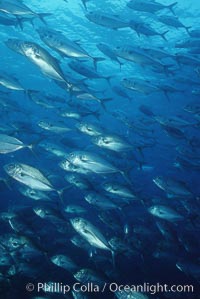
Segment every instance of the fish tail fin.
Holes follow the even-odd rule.
[[[29,89],[24,92],[27,94],[28,98],[32,100],[32,94],[35,94],[40,92],[36,90],[34,90]]]
[[[175,15],[175,13],[173,9],[175,5],[176,6],[178,2],[175,2],[167,6],[170,11]]]
[[[127,173],[123,171],[120,171],[121,174],[127,183],[131,186],[132,184],[129,178]]]
[[[168,30],[160,34],[161,37],[166,41],[167,41],[167,38],[164,36],[170,31]]]
[[[113,77],[114,76],[108,76],[103,78],[105,78],[106,81],[107,79],[108,84],[111,85],[111,82],[110,82]]]
[[[63,189],[56,190],[57,193],[61,201],[62,203],[63,201],[63,197],[64,191],[69,189],[73,187],[70,185],[68,186],[61,188]]]
[[[95,70],[97,70],[97,63],[105,60],[105,58],[98,57],[94,57],[93,60]]]
[[[187,32],[189,35],[190,37],[190,33],[189,29],[193,28],[191,27],[193,26],[186,26],[184,27]]]
[[[122,67],[124,63],[123,63],[119,61],[118,61],[120,68],[120,72],[122,69]]]
[[[107,111],[105,104],[105,102],[108,102],[112,100],[112,98],[103,98],[105,99],[101,100],[101,104],[103,109],[106,111]]]
[[[143,158],[144,158],[143,147],[144,146],[138,146],[137,149]]]
[[[17,23],[22,31],[23,31],[24,28],[23,23],[23,18],[16,17]]]
[[[90,0],[81,0],[83,5],[85,9],[86,10],[87,10],[87,6],[86,3]]]
[[[36,147],[37,142],[32,144],[31,144],[26,147],[29,148],[29,149],[37,160],[38,158],[38,156],[34,150],[35,145]]]
[[[116,268],[116,264],[115,253],[113,250],[111,250],[112,262],[114,270]]]
[[[166,91],[164,91],[164,93],[168,101],[169,102],[170,102],[170,98],[168,92]]]
[[[50,16],[53,14],[51,13],[41,13],[37,14],[40,20],[46,25],[47,24],[45,18],[46,17]]]

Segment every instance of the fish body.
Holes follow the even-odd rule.
[[[183,24],[182,23],[177,17],[173,16],[165,15],[161,15],[163,16],[159,16],[158,19],[161,22],[166,25],[177,28],[182,28],[187,29],[185,30],[189,33],[188,29],[190,28],[188,25],[188,27]]]
[[[173,209],[167,206],[161,205],[154,205],[156,206],[152,206],[148,209],[149,213],[156,217],[167,220],[173,222],[179,221],[183,221],[184,219],[184,217],[178,213]]]
[[[88,13],[87,12],[86,17],[87,19],[92,22],[107,28],[114,29],[116,30],[120,28],[125,28],[129,27],[129,24],[126,22],[122,20],[120,20],[119,16],[112,15],[106,14],[104,14],[100,12],[96,11],[93,11]]]
[[[156,177],[153,181],[159,188],[172,195],[177,196],[191,197],[192,195],[192,194],[183,181],[179,181],[174,179],[169,178],[165,178],[160,176],[161,177]]]
[[[116,204],[111,201],[110,199],[95,192],[91,192],[87,194],[86,193],[85,199],[89,204],[93,205],[102,209],[107,209],[105,210],[114,209],[118,208]]]
[[[65,176],[65,179],[66,181],[79,189],[84,190],[90,190],[92,189],[92,185],[91,184],[88,180],[84,178],[81,175],[74,173],[73,174],[69,174]]]
[[[148,81],[142,80],[143,79],[128,78],[124,78],[121,82],[121,83],[124,87],[133,91],[142,93],[147,95],[152,93],[160,91],[160,90],[157,86],[152,84]]]
[[[8,89],[21,91],[25,91],[25,90],[21,85],[17,79],[13,77],[5,75],[0,75],[0,85],[3,86]]]
[[[100,231],[95,226],[85,219],[81,218],[72,218],[74,219],[70,219],[70,221],[74,229],[88,242],[91,246],[105,250],[111,250],[107,241]]]
[[[69,89],[72,87],[70,83],[66,80],[65,76],[59,64],[59,61],[49,53],[46,49],[42,48],[39,44],[32,42],[15,39],[9,39],[4,43],[8,46],[7,47],[16,52],[26,57],[34,64],[47,76],[55,80],[61,81],[66,83],[66,84]]]
[[[110,182],[112,183],[104,183],[103,185],[103,189],[109,193],[123,198],[127,198],[133,200],[137,199],[137,198],[130,189],[126,186]]]
[[[57,254],[59,255],[55,255],[50,258],[51,262],[59,267],[60,267],[66,270],[71,271],[75,271],[77,269],[77,265],[73,262],[71,258],[67,256],[62,254]]]
[[[39,128],[40,126],[41,128],[46,130],[49,131],[56,133],[65,133],[71,131],[71,129],[67,127],[63,126],[58,126],[48,122],[44,121],[39,121],[38,124]]]
[[[93,143],[102,148],[108,149],[116,152],[120,152],[133,150],[133,148],[127,141],[122,138],[118,136],[112,135],[101,135],[94,138],[92,139]]]
[[[76,128],[81,132],[87,135],[92,136],[97,136],[102,134],[103,133],[102,129],[95,125],[91,123],[79,122],[81,123],[76,124]]]
[[[164,9],[169,9],[172,13],[173,11],[173,7],[178,3],[176,2],[169,5],[163,5],[163,4],[153,0],[131,0],[131,1],[127,3],[127,6],[132,9],[136,11],[140,11],[144,12],[155,13],[160,11]]]
[[[12,163],[4,165],[4,169],[8,175],[12,177],[12,178],[33,189],[39,190],[42,191],[51,191],[55,190],[47,178],[37,169],[33,167],[26,164],[18,163]]]
[[[70,153],[67,158],[72,164],[80,168],[85,169],[91,172],[92,173],[102,174],[107,173],[115,173],[120,171],[113,165],[109,162],[105,160],[101,156],[94,154],[90,152],[82,151],[75,151],[71,153]]]

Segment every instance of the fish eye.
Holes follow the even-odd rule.
[[[5,264],[6,263],[6,259],[2,258],[0,261],[1,264]]]
[[[87,156],[85,155],[83,155],[79,158],[83,161],[87,161]]]
[[[13,241],[12,243],[13,247],[17,247],[18,245],[17,241]]]

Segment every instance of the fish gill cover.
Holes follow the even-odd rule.
[[[200,240],[199,198],[200,192],[199,180],[200,162],[200,6],[199,2],[190,0],[165,1],[143,0],[46,0],[42,1],[2,0],[0,6],[1,65],[0,80],[0,164],[0,296],[5,299],[44,298],[80,298],[157,299],[172,298],[200,299]],[[136,290],[136,285],[147,286]],[[167,290],[161,287],[167,284]]]

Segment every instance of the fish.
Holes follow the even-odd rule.
[[[196,38],[189,38],[175,44],[175,48],[181,48],[185,49],[190,48],[198,48],[200,45],[200,39]]]
[[[161,205],[154,205],[156,206],[151,206],[148,210],[149,213],[156,217],[172,222],[183,221],[184,219],[184,217],[173,209],[167,206]]]
[[[73,152],[72,152],[68,155],[67,160],[68,161],[75,166],[82,169],[87,171],[90,173],[103,174],[116,173],[120,173],[129,184],[129,180],[126,175],[125,172],[119,169],[109,162],[99,155],[91,153],[92,152],[82,151],[75,151]]]
[[[77,205],[67,205],[64,210],[66,213],[73,214],[79,214],[86,213],[87,211],[86,209],[81,206]]]
[[[110,251],[111,250],[109,245],[107,241],[98,228],[97,228],[87,220],[83,218],[79,217],[75,218],[70,219],[70,222],[73,227],[89,244],[94,247],[101,249]]]
[[[81,75],[88,78],[89,79],[105,79],[110,85],[110,81],[113,76],[105,76],[101,75],[94,69],[93,69],[82,62],[74,61],[72,61],[68,63],[68,65],[72,70]]]
[[[167,118],[160,116],[155,116],[154,119],[159,123],[162,125],[176,127],[183,127],[192,126],[195,124],[191,122],[190,122],[186,119],[184,119],[180,117],[176,116]]]
[[[17,27],[19,24],[17,20],[18,19],[16,19],[12,17],[10,17],[6,15],[4,16],[5,15],[0,15],[0,24],[6,26],[12,26]]]
[[[118,85],[114,85],[116,86],[112,86],[112,90],[118,95],[123,98],[128,99],[131,101],[132,101],[132,97],[128,94],[127,93],[125,90],[125,89]]]
[[[55,255],[50,258],[51,262],[57,266],[62,268],[66,270],[71,272],[72,270],[72,272],[76,271],[78,267],[73,261],[71,258],[65,255],[61,254],[56,254],[58,255]]]
[[[129,22],[131,30],[132,29],[135,30],[139,37],[142,35],[149,37],[150,36],[160,36],[163,40],[167,41],[167,39],[165,35],[170,31],[168,30],[164,31],[163,33],[159,33],[148,24],[143,23],[139,24],[133,20],[132,20]]]
[[[108,183],[104,183],[102,187],[103,187],[103,189],[109,193],[113,194],[113,195],[132,200],[137,200],[137,196],[135,195],[134,194],[127,186],[119,184],[112,182]]]
[[[65,180],[69,183],[76,187],[77,188],[81,189],[82,190],[89,190],[93,189],[92,185],[89,180],[88,180],[80,175],[81,174],[73,173],[71,174],[65,175]]]
[[[159,188],[165,191],[168,195],[169,196],[173,196],[192,197],[193,195],[191,191],[188,188],[185,182],[170,178],[166,177],[167,178],[161,176],[154,178],[153,181]]]
[[[95,101],[99,103],[100,103],[100,104],[105,111],[106,111],[106,108],[105,103],[110,102],[108,101],[112,101],[112,98],[100,98],[89,92],[86,92],[82,91],[84,92],[79,92],[76,94],[76,98],[79,99],[81,99],[85,101]]]
[[[108,210],[113,209],[117,209],[118,207],[117,205],[108,198],[99,194],[95,192],[91,192],[87,194],[86,194],[84,198],[90,204],[102,209]]]
[[[107,14],[103,13],[99,11],[90,11],[89,13],[85,14],[85,17],[90,21],[94,23],[102,26],[108,28],[115,30],[122,28],[126,28],[129,27],[129,24],[123,20],[118,16]]]
[[[97,67],[97,63],[105,59],[97,57],[92,57],[89,53],[80,46],[79,43],[73,41],[67,38],[62,32],[57,30],[40,27],[40,28],[36,29],[42,41],[48,46],[59,53],[62,57],[75,58],[80,59],[80,58],[93,60],[94,66],[96,70]]]
[[[60,62],[54,57],[45,49],[38,44],[33,42],[25,41],[17,39],[8,39],[5,43],[7,47],[16,52],[26,57],[42,71],[46,76],[51,78],[55,80],[61,81],[65,83],[68,90],[72,90],[72,84],[68,82],[60,66]]]
[[[42,21],[44,22],[43,15],[44,14],[37,13],[32,10],[21,1],[15,1],[17,2],[10,0],[6,0],[4,1],[0,1],[0,11],[6,14],[10,15],[10,14],[16,17],[23,17],[30,16],[37,17]]]
[[[177,17],[173,16],[166,15],[162,15],[158,17],[158,20],[162,23],[169,26],[177,28],[184,28],[188,34],[190,34],[189,32],[189,28],[190,30],[191,26],[186,26],[183,24],[182,23]]]
[[[90,123],[80,122],[76,124],[76,128],[81,132],[87,135],[92,136],[98,136],[102,134],[103,132],[103,130],[99,127],[92,123]]]
[[[42,174],[40,170],[29,165],[21,163],[10,163],[3,166],[6,173],[14,179],[31,188],[36,190],[45,191],[55,191],[54,187],[52,185],[46,177]]]
[[[176,267],[181,271],[185,273],[187,275],[189,275],[193,277],[199,282],[200,278],[200,266],[197,262],[197,264],[190,261],[180,261],[176,263]]]
[[[118,63],[120,67],[120,71],[123,64],[117,57],[114,52],[108,45],[103,43],[100,43],[96,45],[99,50],[106,56],[108,57],[113,61]]]
[[[122,86],[133,91],[143,93],[146,95],[148,95],[155,92],[159,92],[160,90],[157,86],[152,84],[148,81],[142,80],[143,79],[128,78],[124,78],[121,82]]]
[[[102,148],[108,149],[117,152],[121,152],[133,150],[133,146],[127,142],[127,141],[120,137],[116,135],[99,135],[101,136],[94,137],[92,140],[93,143],[98,146]]]
[[[0,75],[0,85],[6,88],[11,90],[26,91],[22,86],[17,79],[12,76],[8,75],[3,74],[5,75]]]
[[[0,154],[5,154],[17,151],[18,150],[25,148],[29,148],[32,152],[33,148],[33,144],[27,145],[23,143],[23,142],[16,138],[5,134],[0,134]]]
[[[41,128],[51,132],[58,133],[56,134],[65,133],[71,131],[72,129],[65,126],[63,126],[55,125],[45,121],[39,121],[38,124],[39,128],[40,126]]]
[[[148,55],[148,53],[143,50],[139,48],[136,48],[132,46],[128,45],[122,45],[124,46],[120,46],[116,47],[114,53],[115,51],[116,56],[117,56],[124,59],[128,61],[134,62],[142,66],[150,65],[156,68],[162,69],[164,71],[167,66],[165,65],[157,59],[155,59]]]
[[[161,3],[157,2],[153,0],[147,1],[149,0],[132,0],[127,3],[127,5],[128,7],[136,11],[139,11],[153,13],[153,14],[160,11],[164,9],[168,9],[169,10],[174,14],[173,7],[177,5],[177,2],[175,2],[169,5],[164,5]]]
[[[59,158],[65,158],[67,155],[66,151],[62,146],[58,146],[60,145],[54,143],[48,142],[44,140],[45,141],[40,142],[38,145],[39,148],[41,148],[49,153],[50,153]],[[61,132],[63,131],[61,129],[60,132],[59,131],[59,127],[55,128],[54,126],[52,132],[56,132],[60,133]],[[50,130],[51,132],[51,129]]]
[[[43,192],[42,191],[33,189],[25,186],[21,186],[19,189],[19,192],[25,196],[34,200],[45,200],[49,201],[51,200],[49,196]]]

